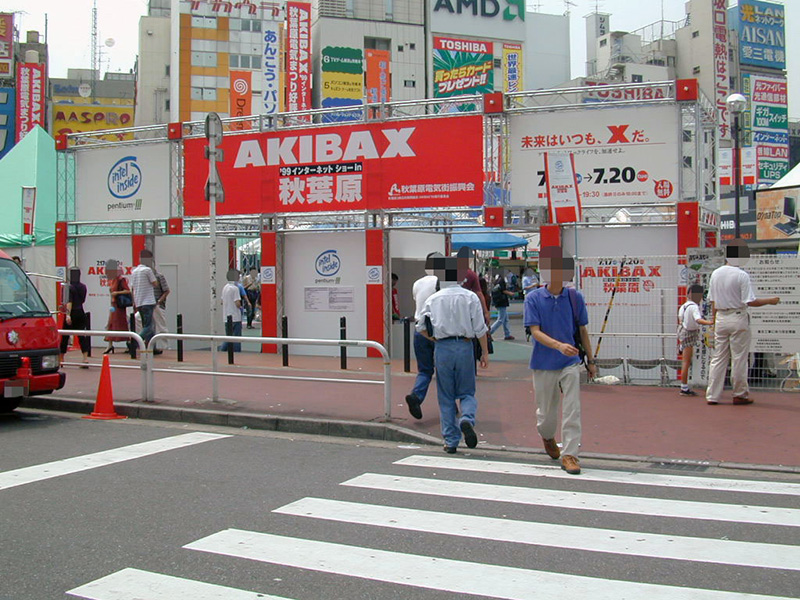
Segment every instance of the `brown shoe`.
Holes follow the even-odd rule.
[[[733,400],[733,404],[736,405],[744,405],[751,404],[754,402],[752,399],[745,397],[734,397]]]
[[[556,439],[543,439],[544,447],[547,453],[551,458],[555,460],[559,459],[560,455],[560,450],[555,440]]]
[[[564,455],[561,459],[562,467],[567,473],[575,475],[580,474],[581,470],[578,459],[576,457],[569,455]]]

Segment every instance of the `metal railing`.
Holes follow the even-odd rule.
[[[126,337],[136,340],[141,355],[142,383],[142,397],[144,401],[154,402],[154,372],[163,372],[210,376],[216,381],[217,376],[308,381],[317,381],[331,383],[344,383],[384,385],[384,419],[388,421],[391,417],[391,362],[388,352],[384,346],[377,342],[366,340],[287,338],[279,337],[254,337],[196,334],[157,333],[147,345],[137,333],[129,331],[58,330],[59,335],[80,336],[105,336]],[[383,359],[383,380],[307,377],[250,373],[234,373],[216,370],[217,342],[323,346],[324,347],[353,347],[370,348],[379,352]],[[204,341],[211,341],[212,371],[204,371],[188,369],[163,369],[154,367],[152,350],[157,342],[165,339]],[[218,402],[215,392],[212,401]]]

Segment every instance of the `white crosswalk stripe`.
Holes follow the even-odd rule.
[[[800,568],[800,545],[772,543],[745,540],[762,526],[780,528],[784,533],[800,526],[800,509],[760,505],[778,496],[797,498],[800,486],[778,482],[590,470],[579,478],[568,476],[569,490],[547,489],[552,482],[565,487],[561,470],[522,463],[417,455],[394,462],[400,468],[431,474],[433,469],[470,473],[472,479],[497,476],[530,477],[528,486],[372,473],[365,473],[341,483],[340,491],[358,490],[358,501],[306,497],[273,510],[275,515],[296,525],[313,520],[328,521],[329,527],[313,530],[333,534],[341,527],[369,541],[355,545],[241,529],[226,529],[185,545],[183,549],[250,561],[254,569],[264,564],[369,581],[374,585],[406,587],[408,597],[426,598],[424,590],[510,600],[546,600],[552,597],[600,600],[790,600],[780,596],[738,591],[735,583],[715,581],[708,590],[703,579],[693,579],[693,588],[684,575],[689,569],[742,568],[764,573],[764,581],[796,575]],[[259,593],[135,569],[124,569],[67,592],[72,596],[94,600],[287,600]],[[617,557],[670,563],[666,579],[640,581],[588,575],[554,572],[548,553],[559,549],[592,552],[595,566]],[[474,539],[469,561],[434,555],[437,551],[401,552],[391,546],[389,530],[440,536],[443,543],[458,538]],[[521,553],[528,545],[537,547],[523,567],[505,565],[487,548],[481,551],[481,541],[517,545]],[[530,507],[554,507],[568,511],[591,511],[593,526],[540,522],[542,512]],[[667,490],[691,490],[693,499],[711,493],[715,502],[627,495],[631,485]],[[616,515],[615,527],[639,517],[649,518],[635,529],[653,527],[654,531],[630,531],[602,526],[605,515]],[[524,519],[480,515],[498,503],[516,504],[516,514],[532,515]],[[478,501],[469,512],[449,512],[451,497]],[[580,491],[584,481],[604,484],[615,493],[604,494]],[[387,492],[427,506],[423,508],[396,506]],[[690,525],[699,519],[709,523],[696,534]],[[736,503],[718,502],[729,494],[735,495]],[[318,590],[296,600],[321,597]],[[754,502],[739,505],[744,497]],[[676,521],[652,521],[666,517]]]
[[[786,545],[755,543],[582,527],[494,518],[329,500],[316,498],[306,498],[272,511],[277,513],[343,522],[499,541],[628,555],[791,570],[800,570],[800,547]]]
[[[746,492],[769,494],[800,496],[800,484],[778,482],[675,475],[591,469],[581,474],[580,481],[610,482],[626,484],[684,488],[717,491]],[[393,464],[406,466],[488,473],[553,478],[574,479],[575,476],[565,472],[558,466],[540,466],[526,463],[480,460],[463,458],[414,455],[397,461]]]
[[[759,506],[751,506],[652,498],[648,498],[579,492],[546,490],[524,487],[430,479],[368,473],[346,481],[342,485],[390,491],[532,505],[549,506],[592,511],[707,520],[800,527],[800,510]]]

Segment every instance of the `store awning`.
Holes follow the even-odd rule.
[[[451,245],[453,250],[457,250],[464,246],[477,250],[486,250],[510,248],[515,248],[527,245],[529,241],[524,238],[509,233],[501,232],[482,232],[478,233],[452,234]]]
[[[777,188],[797,186],[800,185],[800,165],[796,165],[793,169],[789,171],[786,175],[771,186]]]

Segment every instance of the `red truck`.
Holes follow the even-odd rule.
[[[0,412],[14,411],[27,396],[50,393],[65,386],[65,374],[60,370],[60,339],[55,321],[36,288],[19,265],[6,252],[0,251]]]

